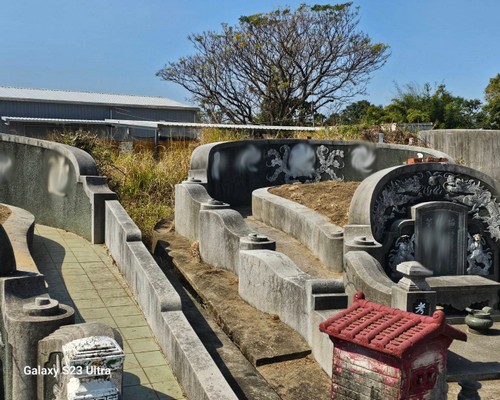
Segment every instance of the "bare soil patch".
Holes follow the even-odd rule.
[[[0,224],[3,224],[11,214],[11,210],[9,208],[2,205],[0,205]]]
[[[157,224],[154,234],[154,243],[165,250],[161,251],[156,247],[156,255],[164,259],[165,264],[175,269],[200,300],[203,306],[228,336],[282,400],[305,400],[326,398],[329,392],[330,381],[327,375],[310,355],[310,349],[300,335],[281,321],[277,315],[264,313],[256,309],[242,299],[238,293],[238,277],[231,272],[214,268],[199,260],[196,246],[170,230],[167,224]],[[268,397],[261,395],[246,398],[264,399]],[[244,376],[235,375],[237,379],[245,380]]]
[[[296,202],[314,210],[315,211],[326,216],[335,224],[342,227],[348,223],[348,213],[352,197],[360,182],[322,181],[324,182],[310,183],[305,184],[299,183],[287,184],[271,188],[268,192]]]

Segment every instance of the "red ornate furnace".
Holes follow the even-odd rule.
[[[447,388],[446,375],[447,350],[454,339],[466,341],[467,337],[465,333],[456,329],[445,323],[445,314],[441,311],[436,311],[432,317],[419,315],[385,306],[365,300],[363,293],[356,293],[354,303],[348,308],[320,324],[320,331],[328,334],[334,345],[331,396],[332,400],[362,398],[387,400],[392,399],[446,399]]]

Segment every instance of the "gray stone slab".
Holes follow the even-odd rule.
[[[166,254],[170,256],[172,265],[180,272],[194,291],[203,301],[208,309],[220,323],[223,329],[232,339],[251,363],[256,366],[294,358],[300,358],[310,353],[310,349],[300,335],[277,318],[256,309],[250,305],[239,296],[236,276],[231,272],[211,267],[193,257],[189,241],[171,232],[162,232],[161,239],[157,240],[158,245],[164,246]]]
[[[453,326],[467,333],[467,342],[454,341],[449,349],[448,358],[448,381],[458,381],[464,379],[472,380],[495,379],[500,379],[500,323],[496,322],[490,330],[489,335],[480,335],[472,333],[468,333],[466,325],[455,325]]]

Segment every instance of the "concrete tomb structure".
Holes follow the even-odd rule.
[[[427,286],[419,290],[425,298],[422,302],[428,305],[437,304],[463,310],[470,305],[484,303],[494,308],[498,304],[499,276],[500,205],[496,200],[499,193],[500,184],[491,178],[471,168],[445,163],[423,163],[389,168],[372,175],[362,182],[353,197],[349,214],[349,223],[345,228],[344,256],[346,273],[344,277],[348,290],[351,294],[358,290],[364,290],[368,297],[385,287],[381,292],[391,295],[391,305],[397,305],[402,298],[394,295],[402,286],[395,285],[382,276],[381,269],[396,283],[404,275],[399,266],[412,261],[418,262],[427,270],[425,280]],[[360,255],[352,250],[366,251],[381,268],[375,277],[380,287],[373,285],[374,274],[368,276],[354,260]],[[356,237],[365,237],[368,244],[356,246]],[[382,301],[389,306],[389,296]],[[431,306],[427,313],[434,311]]]
[[[456,224],[463,227],[461,234],[467,231],[463,221],[469,217],[462,206],[430,195],[426,201],[438,201],[436,210],[425,206],[414,209],[419,217],[412,216],[411,209],[418,201],[411,202],[403,211],[389,198],[390,204],[372,221],[372,210],[376,210],[375,200],[384,202],[383,185],[377,184],[390,170],[418,152],[433,157],[450,159],[446,154],[413,147],[363,143],[301,140],[257,140],[217,143],[198,147],[192,154],[189,179],[176,186],[175,221],[176,232],[199,245],[201,259],[213,266],[230,271],[238,276],[238,293],[248,303],[259,310],[279,316],[281,320],[301,334],[311,348],[313,355],[327,373],[332,374],[331,342],[318,332],[318,323],[347,306],[347,297],[362,289],[370,300],[423,315],[432,315],[437,303],[437,291],[426,282],[434,273],[433,266],[422,265],[430,254],[424,251],[425,234],[443,222],[451,211]],[[304,206],[269,193],[265,187],[296,181],[307,182],[327,180],[365,181],[374,176],[378,177],[374,184],[378,190],[370,198],[370,190],[360,191],[352,207],[350,225],[344,229]],[[303,272],[308,267],[290,259],[284,250],[276,251],[272,235],[262,235],[259,231],[262,223],[287,233],[309,249],[330,272],[323,277]],[[417,227],[424,212],[436,220],[431,227]],[[457,233],[446,238],[448,245],[459,246]],[[247,218],[247,206],[252,202],[252,216]],[[411,192],[402,191],[398,196],[408,199]],[[416,242],[416,230],[421,232]],[[390,278],[393,274],[398,277],[394,281]]]
[[[436,311],[432,317],[422,316],[381,305],[365,300],[362,293],[356,293],[354,303],[348,308],[320,324],[320,330],[329,335],[334,345],[331,399],[343,399],[348,400],[360,398],[387,400],[394,399],[416,399],[441,400],[447,397],[446,369],[447,359],[447,350],[453,340],[467,341],[465,333],[450,326],[445,323],[445,314],[441,311]]]

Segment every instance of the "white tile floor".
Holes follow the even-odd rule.
[[[41,273],[45,275],[50,296],[75,309],[76,323],[98,321],[119,329],[123,338],[125,355],[123,400],[160,400],[185,399],[181,389],[154,337],[126,282],[108,255],[104,246],[91,244],[77,235],[61,230],[45,226],[37,225],[35,231],[35,237],[33,249],[33,257]]]

